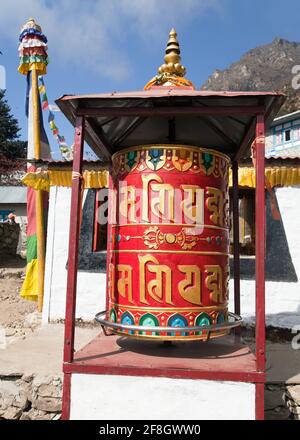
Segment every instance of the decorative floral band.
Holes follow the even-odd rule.
[[[189,250],[194,248],[198,242],[203,241],[209,244],[215,244],[220,247],[223,244],[228,244],[225,236],[215,236],[201,237],[194,234],[188,234],[183,227],[179,233],[170,233],[172,232],[165,233],[160,230],[157,226],[152,226],[144,231],[143,236],[136,236],[124,235],[118,234],[116,238],[119,242],[124,238],[125,241],[128,241],[132,239],[142,239],[145,245],[150,249],[159,249],[160,246],[167,244],[172,245],[176,245],[180,246],[183,250]]]
[[[222,307],[206,308],[200,308],[196,311],[190,310],[173,309],[168,310],[163,308],[159,309],[148,308],[148,309],[129,307],[116,304],[111,304],[110,315],[110,321],[116,323],[120,323],[124,325],[135,325],[147,327],[153,327],[153,331],[141,331],[137,333],[132,330],[123,333],[134,336],[145,337],[159,339],[159,338],[166,339],[166,337],[173,339],[187,338],[192,339],[207,340],[208,336],[216,337],[225,333],[220,331],[213,331],[210,336],[206,330],[190,333],[185,332],[178,334],[175,327],[207,326],[227,322],[227,308]],[[165,327],[174,327],[174,332],[161,335],[155,331],[155,327]]]
[[[202,173],[208,175],[212,174],[216,177],[220,176],[227,180],[228,174],[228,165],[230,161],[227,156],[215,151],[192,146],[178,145],[153,145],[149,146],[133,147],[129,149],[118,152],[113,157],[114,172],[116,176],[135,171],[141,172],[148,168],[153,171],[157,171],[161,169],[169,171],[175,170],[183,172]]]

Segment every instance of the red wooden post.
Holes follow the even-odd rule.
[[[81,198],[82,180],[81,176],[82,172],[82,163],[84,144],[84,117],[77,117],[75,127],[74,157],[73,160],[72,187],[70,218],[69,243],[68,262],[67,289],[66,303],[65,322],[64,355],[64,362],[73,362],[74,350],[75,318],[76,308],[77,273],[78,263],[78,248],[80,228],[81,210]]]
[[[264,388],[265,384],[263,383],[256,383],[255,386],[255,416],[256,420],[264,420]]]
[[[233,197],[233,243],[234,265],[234,304],[235,314],[239,315],[241,314],[240,301],[240,262],[239,239],[239,197],[238,174],[238,162],[234,160],[232,163],[232,175]],[[241,331],[240,327],[235,329],[235,335],[240,335]]]
[[[70,416],[70,412],[71,388],[71,380],[72,374],[70,373],[64,373],[63,387],[62,406],[62,417],[61,415],[62,420],[69,420]]]
[[[259,115],[257,118],[256,132],[255,153],[256,183],[256,270],[256,359],[258,371],[265,372],[265,245],[266,235],[265,231],[266,223],[265,188],[265,124],[263,115]],[[263,409],[264,391],[261,385],[258,394],[260,401],[259,409],[257,409],[257,417],[263,419]]]
[[[113,276],[110,272],[111,257],[112,239],[112,229],[114,210],[114,200],[113,187],[112,172],[112,168],[110,165],[109,169],[108,184],[108,213],[107,222],[108,220],[107,229],[107,246],[106,269],[106,319],[109,319],[109,290],[110,286],[109,284],[111,281],[110,277]]]

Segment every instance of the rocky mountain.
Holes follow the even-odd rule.
[[[300,109],[300,88],[297,91],[293,86],[292,82],[295,75],[292,71],[294,66],[300,65],[300,43],[296,42],[291,42],[277,37],[271,44],[264,45],[254,48],[242,56],[240,60],[224,70],[215,70],[201,88],[203,90],[213,90],[217,91],[221,90],[262,91],[282,91],[287,94],[287,100],[281,110],[280,115],[295,111]],[[298,82],[300,87],[300,76]],[[300,72],[299,66],[298,72]]]

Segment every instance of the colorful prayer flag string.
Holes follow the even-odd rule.
[[[48,122],[53,135],[57,142],[59,146],[60,151],[63,158],[67,160],[72,160],[72,148],[68,147],[64,136],[59,135],[59,130],[55,123],[55,117],[54,113],[50,108],[46,91],[44,80],[42,76],[39,76],[39,91],[41,98],[42,106],[42,110],[44,111],[48,110]]]

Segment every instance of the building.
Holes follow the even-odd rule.
[[[0,222],[7,220],[8,213],[12,213],[16,215],[16,221],[21,224],[27,223],[27,204],[26,200],[27,188],[24,186],[0,186]]]
[[[0,186],[0,223],[6,222],[10,213],[12,213],[16,216],[15,220],[18,225],[16,229],[11,225],[2,225],[1,232],[0,247],[0,251],[10,251],[13,255],[16,251],[19,254],[23,254],[23,250],[25,249],[26,239],[27,213],[27,188],[24,186]],[[16,235],[13,240],[11,234]],[[17,241],[17,246],[15,245]]]
[[[286,158],[296,159],[300,157],[300,109],[298,111],[276,118],[270,128],[266,141],[266,158],[269,159],[273,158],[278,159],[288,159]]]

